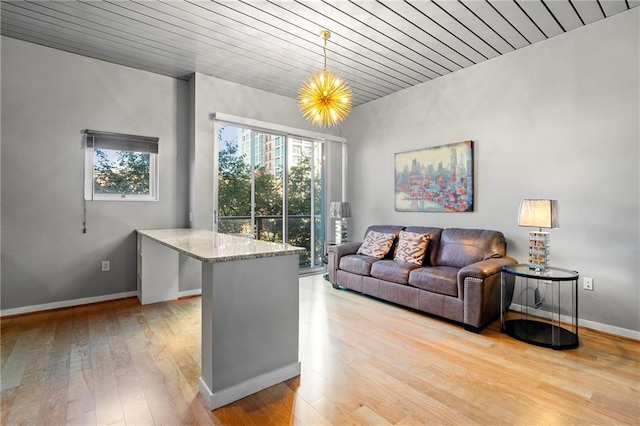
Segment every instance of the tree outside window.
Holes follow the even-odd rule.
[[[150,195],[150,153],[101,149],[94,149],[94,166],[93,170],[94,184],[94,194],[142,195]]]

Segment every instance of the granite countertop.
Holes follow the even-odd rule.
[[[138,234],[143,235],[162,244],[203,262],[211,263],[279,256],[305,253],[306,249],[288,244],[276,243],[263,241],[200,229],[180,228],[172,229],[143,229],[137,230]]]

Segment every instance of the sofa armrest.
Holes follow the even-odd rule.
[[[335,286],[337,285],[336,282],[337,270],[338,270],[341,257],[351,254],[355,254],[359,248],[362,242],[354,242],[352,243],[348,243],[328,246],[327,251],[327,269],[329,277],[329,281]]]
[[[458,273],[458,280],[459,290],[461,290],[460,286],[463,285],[465,278],[470,277],[480,279],[484,279],[492,275],[500,273],[502,267],[506,265],[517,264],[516,259],[506,256],[501,257],[491,258],[465,266]]]
[[[501,303],[500,299],[501,289],[501,269],[503,265],[517,264],[516,260],[510,257],[505,256],[487,259],[464,267],[458,273],[458,289],[464,304],[463,322],[466,329],[477,332],[481,330],[492,321],[499,316]],[[511,292],[508,291],[509,305]]]

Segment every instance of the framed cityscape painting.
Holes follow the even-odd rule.
[[[473,141],[462,142],[395,154],[395,210],[403,212],[473,212]]]

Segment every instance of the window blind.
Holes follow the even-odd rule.
[[[115,133],[104,132],[86,129],[85,133],[87,137],[87,147],[91,148],[138,152],[144,152],[158,154],[158,144],[159,138]]]

